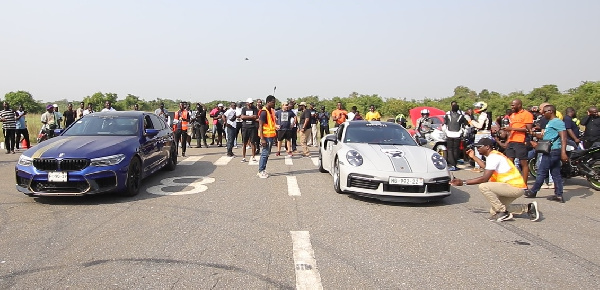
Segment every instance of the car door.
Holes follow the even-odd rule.
[[[169,142],[172,138],[172,131],[162,119],[156,115],[150,113],[150,117],[154,126],[154,130],[155,129],[161,130],[155,139],[155,143],[157,151],[157,166],[162,167],[167,161],[169,157],[169,153],[170,147],[168,146]]]
[[[342,140],[343,133],[345,130],[345,124],[341,124],[337,129],[335,133],[336,141],[337,139],[337,144],[334,142],[328,142],[324,149],[322,157],[322,163],[325,169],[331,173],[332,172],[333,164],[336,155],[340,148],[341,148],[343,139]]]
[[[157,144],[158,135],[153,137],[145,136],[142,135],[141,139],[141,154],[142,162],[144,170],[144,175],[147,175],[155,171],[159,157],[159,150]],[[144,115],[144,129],[155,129],[153,120],[150,117],[150,115]]]

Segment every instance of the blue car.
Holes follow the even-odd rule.
[[[172,131],[163,119],[152,113],[136,111],[114,111],[89,114],[78,120],[54,138],[47,140],[24,152],[20,157],[15,168],[16,176],[16,189],[30,196],[61,196],[70,195],[74,196],[113,192],[128,196],[133,196],[139,193],[142,179],[161,169],[175,170],[177,162],[177,152]]]

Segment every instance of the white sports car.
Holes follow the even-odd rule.
[[[426,202],[440,199],[450,195],[450,176],[445,159],[433,150],[420,146],[403,127],[394,123],[374,121],[350,121],[340,125],[334,134],[327,135],[321,139],[319,151],[319,170],[324,173],[329,172],[333,177],[333,185],[336,192],[341,193],[348,192],[385,201],[418,202]]]

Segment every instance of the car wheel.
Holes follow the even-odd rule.
[[[320,149],[319,148],[318,164],[319,171],[322,173],[326,173],[328,171],[323,168],[322,159],[322,150]]]
[[[142,169],[140,160],[136,157],[133,157],[130,163],[129,168],[127,173],[126,188],[125,196],[134,196],[138,194],[140,190],[142,177]]]
[[[333,170],[333,180],[334,190],[338,193],[343,193],[340,186],[340,177],[339,160],[336,158]]]
[[[176,149],[173,147],[172,148],[169,155],[170,155],[168,159],[167,164],[165,167],[166,170],[171,171],[175,170],[177,163],[178,156],[177,155]]]

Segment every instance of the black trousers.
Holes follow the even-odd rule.
[[[175,140],[177,151],[178,154],[179,143],[181,139],[182,150],[182,154],[186,152],[187,142],[188,137],[187,130],[183,130],[177,129],[175,132]]]
[[[29,134],[27,129],[18,129],[17,128],[16,133],[15,147],[18,149],[20,145],[21,136],[23,136],[23,137],[26,142],[26,148],[22,148],[25,149],[27,149],[31,147],[29,138]]]
[[[451,166],[456,166],[459,154],[460,138],[447,138],[448,152],[447,157],[447,161],[450,167]]]
[[[206,134],[208,127],[207,125],[201,125],[197,127],[194,127],[194,131],[196,136],[197,143],[197,147],[201,147],[201,140],[205,147],[208,147],[206,140]]]
[[[292,131],[291,144],[292,142],[292,151],[296,151],[297,149],[297,128],[293,127],[291,131]]]
[[[325,126],[320,126],[320,138],[321,138],[327,135],[328,133],[329,135],[329,126],[327,125]]]
[[[15,135],[16,129],[3,129],[5,141],[5,147],[8,153],[14,151],[15,147]]]

